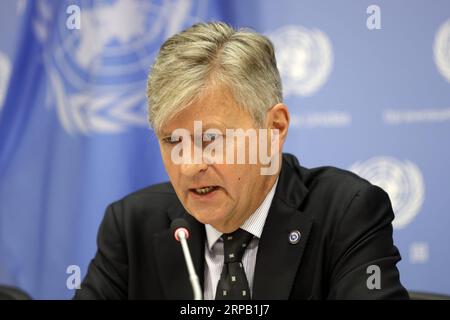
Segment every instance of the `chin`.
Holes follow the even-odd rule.
[[[213,225],[211,226],[221,225],[224,220],[224,215],[219,213],[213,213],[211,216],[211,212],[202,212],[201,213],[193,214],[194,217],[200,222],[204,224],[208,224]]]

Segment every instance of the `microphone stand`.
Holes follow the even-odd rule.
[[[186,231],[181,228],[176,232],[182,247],[183,252],[185,259],[188,271],[191,284],[194,294],[194,300],[202,300],[202,291],[200,286],[199,279],[195,271],[195,270],[189,249],[186,238]]]

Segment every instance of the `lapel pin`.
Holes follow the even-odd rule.
[[[300,241],[301,237],[301,235],[300,231],[296,230],[292,231],[291,231],[289,235],[289,242],[292,244],[296,244]]]

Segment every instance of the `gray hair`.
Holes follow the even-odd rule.
[[[149,121],[152,128],[159,133],[165,123],[186,107],[210,85],[218,84],[225,85],[229,88],[240,107],[249,112],[256,124],[262,125],[267,111],[274,105],[282,102],[282,88],[280,76],[277,68],[273,45],[268,38],[249,29],[241,29],[237,30],[222,22],[209,22],[196,24],[181,32],[169,38],[161,47],[148,79],[147,92],[149,107]]]

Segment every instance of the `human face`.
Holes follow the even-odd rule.
[[[183,128],[189,131],[193,136],[194,128],[194,121],[201,121],[203,131],[213,128],[225,133],[227,129],[253,129],[258,131],[250,114],[239,107],[229,90],[223,87],[216,87],[208,89],[197,99],[175,117],[167,122],[164,127],[158,135],[163,162],[171,182],[178,197],[186,210],[199,221],[204,224],[209,224],[221,232],[228,233],[233,231],[240,227],[245,221],[260,205],[275,181],[278,173],[273,175],[261,175],[259,159],[256,164],[251,164],[247,161],[243,164],[234,163],[208,164],[203,161],[197,164],[193,161],[176,165],[171,157],[172,151],[175,146],[170,140],[171,133],[176,129]],[[213,191],[203,195],[195,190],[213,185]],[[248,139],[246,145],[246,156],[248,149]],[[199,148],[192,143],[192,148]]]

